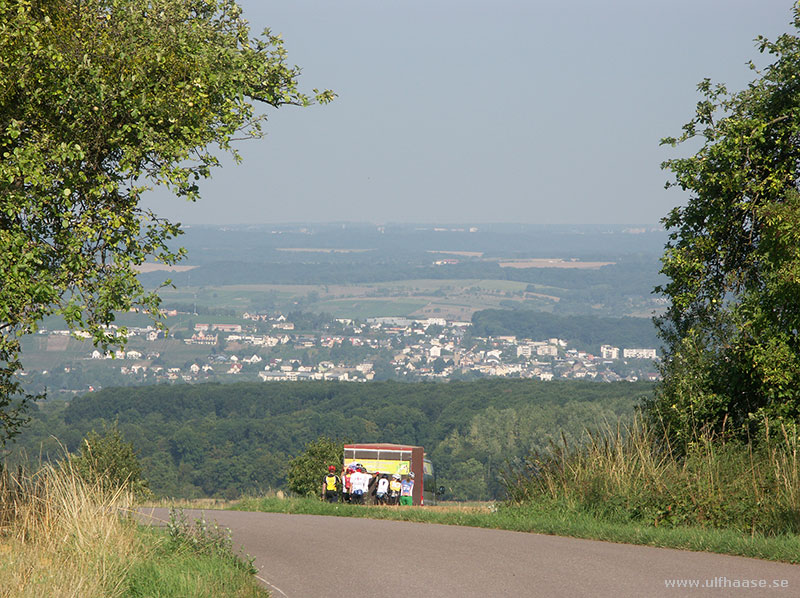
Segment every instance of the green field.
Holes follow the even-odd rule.
[[[97,367],[107,368],[110,364],[116,367],[128,366],[136,362],[128,360],[96,360],[90,358],[95,348],[90,341],[83,341],[69,337],[51,337],[38,335],[24,338],[23,343],[24,360],[25,366],[31,369],[43,369],[50,370],[60,367],[81,365],[88,368]],[[183,366],[187,361],[206,360],[209,353],[209,346],[189,345],[178,339],[159,339],[151,343],[140,337],[129,339],[126,350],[136,350],[143,353],[156,352],[161,354],[164,366]]]
[[[335,317],[357,319],[361,320],[372,317],[395,316],[407,316],[425,306],[428,302],[424,301],[405,300],[401,298],[395,299],[357,299],[353,298],[318,302],[309,307],[316,311],[329,313]]]
[[[428,291],[435,291],[439,289],[452,291],[456,290],[475,289],[494,292],[504,291],[518,292],[526,290],[527,283],[504,280],[478,279],[418,279],[416,280],[406,280],[377,283],[369,286],[394,289],[400,292],[404,292],[421,290]]]
[[[530,287],[527,283],[503,280],[479,279],[416,279],[364,284],[334,285],[290,285],[268,284],[168,289],[160,291],[165,305],[178,304],[203,306],[211,308],[233,309],[238,312],[251,311],[287,311],[299,310],[331,313],[335,317],[359,319],[384,316],[405,316],[428,317],[436,315],[453,319],[469,319],[473,311],[498,307],[501,301],[525,302],[531,306],[546,310],[563,295],[564,289],[536,285],[536,297],[525,291]]]

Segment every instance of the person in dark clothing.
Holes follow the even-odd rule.
[[[341,481],[338,475],[336,475],[336,466],[330,465],[328,474],[325,477],[323,483],[323,495],[326,502],[335,503],[339,501],[339,493],[341,486]]]

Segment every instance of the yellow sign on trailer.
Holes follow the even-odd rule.
[[[344,446],[344,454],[343,463],[345,471],[350,466],[360,465],[368,472],[374,474],[398,474],[403,476],[414,473],[413,505],[420,505],[425,504],[425,498],[431,503],[435,502],[435,486],[432,463],[426,459],[423,447],[418,446],[381,443],[365,443],[363,444],[348,444]]]

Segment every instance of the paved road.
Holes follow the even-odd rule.
[[[204,511],[206,520],[231,528],[234,541],[253,557],[261,580],[273,592],[273,598],[392,595],[428,598],[511,597],[672,597],[800,597],[800,566],[735,557],[487,529],[362,519],[264,513]],[[668,580],[697,581],[712,587],[667,587]],[[169,517],[165,509],[142,509],[148,515],[162,521]],[[779,588],[739,588],[735,585],[758,584],[762,580]],[[201,511],[185,511],[190,520],[200,517]]]

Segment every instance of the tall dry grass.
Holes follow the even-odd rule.
[[[584,444],[570,447],[565,441],[552,447],[548,453],[531,457],[524,466],[506,474],[505,485],[511,500],[520,504],[552,501],[614,521],[632,521],[664,526],[687,525],[736,529],[743,532],[773,535],[800,533],[800,462],[798,429],[786,425],[772,426],[766,421],[760,436],[745,444],[699,433],[694,441],[676,451],[640,418],[631,423],[608,426],[599,432],[587,433]]]
[[[63,466],[44,465],[33,474],[21,469],[0,472],[0,598],[94,597],[111,597],[120,595],[126,571],[141,549],[134,524],[120,515],[131,510],[133,496],[124,489],[113,490],[87,482],[75,473],[67,461]]]

